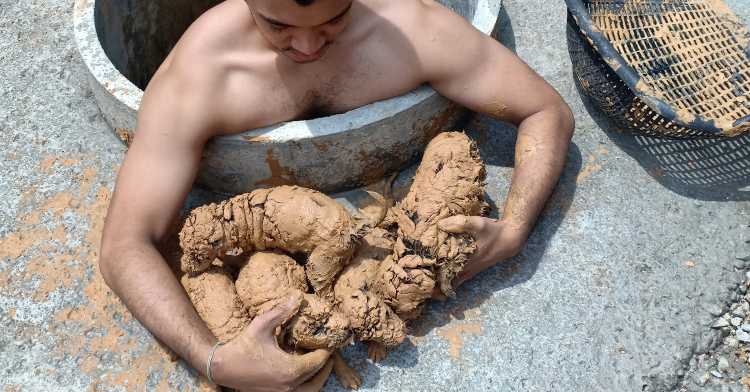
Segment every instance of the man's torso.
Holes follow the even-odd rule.
[[[410,24],[418,7],[418,2],[395,0],[361,0],[353,3],[351,24],[334,42],[322,58],[312,63],[298,64],[265,46],[244,0],[228,0],[203,14],[187,31],[158,72],[168,69],[172,61],[191,61],[190,67],[210,67],[212,72],[220,72],[222,81],[215,86],[225,107],[223,111],[228,129],[216,131],[220,133],[232,133],[285,121],[310,118],[348,111],[366,104],[405,93],[425,82],[420,70]]]

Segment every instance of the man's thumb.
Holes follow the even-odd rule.
[[[451,233],[463,233],[469,231],[473,228],[471,224],[470,217],[462,215],[456,215],[451,217],[445,218],[439,221],[438,224],[439,229]]]
[[[258,331],[267,331],[271,334],[274,334],[274,330],[293,317],[298,311],[302,301],[302,297],[300,292],[294,291],[286,300],[282,300],[273,308],[259,315],[250,324]]]

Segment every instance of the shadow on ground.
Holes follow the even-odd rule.
[[[750,201],[750,133],[733,138],[679,139],[653,137],[629,130],[620,131],[581,91],[580,86],[575,84],[587,110],[596,123],[615,144],[639,163],[649,175],[666,188],[684,197],[707,201]]]
[[[501,7],[501,9],[498,15],[499,22],[497,30],[492,32],[492,36],[496,38],[500,42],[515,53],[516,51],[516,43],[514,30],[512,25],[512,21],[507,12],[505,7]]]

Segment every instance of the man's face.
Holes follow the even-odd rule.
[[[311,5],[301,6],[293,0],[246,0],[257,26],[262,35],[272,46],[292,60],[299,63],[312,62],[322,57],[328,47],[338,35],[346,28],[350,21],[350,10],[354,0],[315,0]]]

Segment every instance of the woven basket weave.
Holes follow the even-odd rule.
[[[569,12],[568,25],[569,48],[575,76],[581,90],[619,126],[651,135],[677,137],[734,136],[750,130],[750,32],[721,0],[566,0]]]

